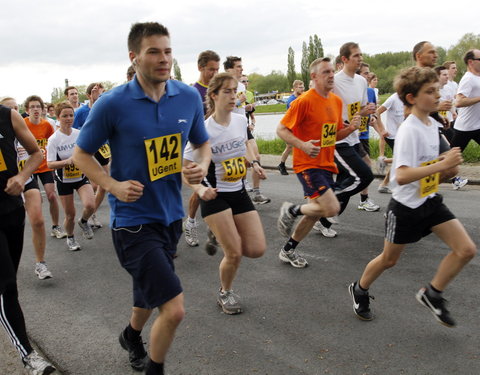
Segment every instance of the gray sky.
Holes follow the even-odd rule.
[[[478,33],[479,0],[463,0],[449,7],[436,1],[405,0],[396,2],[373,0],[363,2],[348,0],[328,2],[305,0],[283,2],[276,0],[232,2],[204,0],[200,1],[185,0],[169,1],[151,1],[142,0],[126,1],[118,0],[50,1],[17,0],[3,4],[0,19],[0,78],[0,96],[13,96],[21,103],[28,95],[36,94],[49,101],[53,87],[64,87],[65,77],[74,85],[88,84],[95,81],[123,82],[129,62],[126,41],[131,23],[156,20],[169,28],[174,54],[180,65],[184,82],[193,83],[198,77],[196,59],[200,51],[211,49],[220,54],[222,62],[227,55],[242,56],[245,73],[257,72],[265,75],[274,70],[286,71],[288,46],[292,47],[296,54],[296,69],[300,68],[302,41],[308,41],[309,35],[317,34],[321,39],[326,54],[336,55],[341,44],[350,41],[358,42],[363,52],[370,54],[411,50],[415,43],[426,39],[438,46],[448,48],[469,32]]]

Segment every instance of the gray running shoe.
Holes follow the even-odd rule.
[[[369,212],[375,212],[380,210],[380,206],[375,204],[372,200],[368,199],[367,198],[364,202],[360,202],[357,209],[362,210]]]
[[[289,208],[295,206],[289,202],[284,202],[281,207],[279,217],[277,221],[277,228],[284,237],[289,238],[292,232],[295,221],[295,217],[290,213]]]
[[[321,220],[318,220],[313,227],[314,230],[321,232],[323,236],[329,238],[333,238],[337,236],[337,232],[331,228],[328,228],[324,226],[323,225],[320,221]]]
[[[302,257],[296,249],[293,249],[287,252],[282,247],[279,254],[279,258],[282,262],[286,263],[290,263],[293,267],[298,268],[304,268],[309,265],[305,258]]]
[[[67,236],[67,244],[68,250],[72,251],[76,251],[81,250],[81,248],[77,241],[76,241],[74,237],[68,238]]]
[[[63,231],[62,230],[60,226],[53,226],[51,230],[51,237],[56,237],[57,239],[61,239],[66,237],[68,235]]]
[[[218,305],[222,308],[223,312],[230,315],[238,314],[243,312],[240,302],[240,297],[231,290],[226,291],[222,292],[220,288],[217,300]]]
[[[384,175],[385,173],[386,167],[385,156],[379,156],[377,159],[376,164],[379,174]]]
[[[392,194],[392,192],[390,188],[388,186],[384,185],[380,185],[378,188],[378,192],[381,193],[388,194]]]
[[[259,193],[260,194],[255,194],[253,198],[252,197],[252,202],[255,204],[265,204],[270,202],[271,200],[271,199],[264,196],[263,194]]]
[[[78,224],[80,227],[82,229],[84,238],[88,239],[92,239],[94,235],[92,228],[88,223],[82,223],[81,217],[80,219],[79,217]]]
[[[35,273],[41,281],[42,280],[52,278],[52,274],[51,273],[48,269],[45,262],[37,262],[35,266]]]
[[[52,373],[57,369],[53,365],[43,358],[34,350],[28,355],[22,359],[24,366],[30,375],[47,375]]]
[[[103,227],[102,223],[98,220],[95,213],[89,218],[88,222],[92,229],[98,229]]]
[[[198,246],[199,244],[197,229],[197,225],[196,224],[192,224],[190,223],[188,217],[183,223],[182,225],[185,236],[185,240],[188,245],[192,247]]]
[[[205,245],[205,250],[207,254],[212,256],[216,254],[219,245],[213,232],[208,227],[207,236],[207,241]]]

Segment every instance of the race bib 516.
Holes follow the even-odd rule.
[[[335,123],[326,123],[322,125],[321,147],[327,147],[334,146],[336,141],[336,136],[337,124]]]
[[[150,139],[144,141],[146,152],[150,179],[152,182],[168,175],[181,172],[181,134],[179,133],[173,134]]]
[[[235,182],[243,178],[246,174],[247,169],[245,163],[245,157],[238,157],[232,158],[221,162],[225,172],[222,181],[231,182]]]
[[[2,152],[0,148],[0,172],[5,171],[7,170],[7,166],[2,153]]]
[[[436,173],[425,177],[420,180],[420,195],[422,198],[434,193],[438,192],[439,181],[440,173]],[[420,165],[422,166],[427,166],[435,163],[439,160],[437,159],[434,160],[425,162]]]

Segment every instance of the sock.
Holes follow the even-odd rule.
[[[125,329],[124,331],[126,339],[129,341],[138,341],[139,338],[141,334],[141,331],[138,331],[133,328],[130,323],[129,324]]]
[[[320,221],[322,225],[326,228],[330,228],[332,226],[332,222],[331,224],[326,218],[320,218]]]
[[[147,366],[145,375],[164,375],[164,364],[162,363],[157,363],[153,361],[150,359]]]
[[[255,187],[254,186],[253,191],[255,195],[259,195],[260,193],[260,189],[259,187]]]
[[[442,291],[435,289],[430,283],[427,288],[427,293],[431,296],[435,298],[441,298],[442,294]]]
[[[69,236],[71,235],[67,235],[67,238],[74,238],[74,235]]]
[[[362,294],[364,294],[368,292],[368,289],[365,289],[361,287],[359,281],[355,284],[354,288],[355,292]]]
[[[194,225],[196,224],[196,220],[197,219],[193,218],[188,217],[188,223]]]
[[[293,250],[295,249],[299,242],[295,240],[291,237],[289,239],[284,246],[284,250],[288,252],[288,251]]]
[[[360,194],[361,200],[361,202],[365,202],[368,198],[369,197],[368,194]]]
[[[280,162],[279,166],[284,167],[285,165],[285,163],[284,162]]]
[[[59,225],[52,225],[52,229],[59,228]]]
[[[304,215],[301,212],[301,205],[295,205],[289,208],[289,212],[295,217],[302,215]]]
[[[88,218],[86,221],[82,216],[81,220],[82,224],[84,224],[88,222]]]

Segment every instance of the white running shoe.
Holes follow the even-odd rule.
[[[102,223],[100,222],[96,216],[95,212],[89,219],[88,222],[92,229],[98,229],[103,227]]]
[[[61,239],[66,237],[67,235],[62,229],[60,226],[53,226],[51,230],[51,237],[56,237],[57,239]]]
[[[52,278],[52,274],[48,269],[45,262],[37,262],[35,266],[35,273],[41,281],[42,280]]]
[[[195,224],[190,223],[188,217],[182,224],[186,242],[189,246],[194,247],[199,245],[198,234],[197,230],[197,226],[196,222]]]
[[[385,156],[379,156],[377,159],[376,164],[378,171],[381,175],[384,175],[385,173],[386,167]]]
[[[279,254],[279,258],[282,262],[286,263],[290,263],[293,267],[298,268],[304,268],[309,265],[308,264],[308,263],[305,258],[304,258],[300,255],[296,249],[293,249],[287,252],[282,248]]]
[[[363,202],[360,202],[357,209],[362,210],[369,212],[374,212],[379,211],[380,207],[380,206],[375,204],[374,202],[369,199],[367,199]]]
[[[34,350],[29,355],[22,359],[25,368],[30,375],[47,375],[52,373],[57,369],[53,365],[43,358]]]
[[[81,218],[78,219],[78,224],[82,230],[84,238],[88,239],[92,239],[94,236],[94,234],[92,228],[88,223],[89,222],[83,223]]]
[[[328,228],[324,226],[323,225],[320,221],[321,220],[318,220],[313,227],[314,230],[321,232],[321,233],[324,237],[331,238],[335,237],[337,236],[337,232],[331,228]]]
[[[77,241],[76,241],[74,237],[69,238],[68,236],[67,239],[67,244],[68,250],[73,251],[81,250],[81,248]]]
[[[452,182],[453,188],[453,190],[458,190],[465,186],[468,182],[468,179],[464,179],[460,177],[455,177],[453,184]]]
[[[388,186],[384,185],[380,185],[378,188],[378,192],[381,193],[388,194],[392,194],[392,192],[390,188]]]

